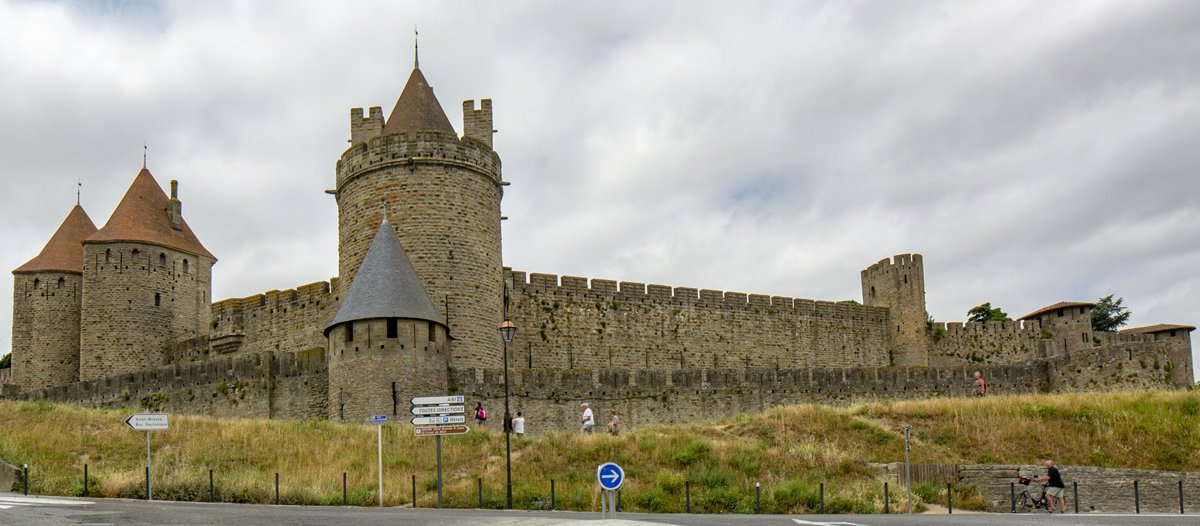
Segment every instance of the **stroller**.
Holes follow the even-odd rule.
[[[1020,505],[1028,508],[1049,510],[1049,506],[1048,499],[1045,498],[1045,488],[1039,483],[1034,483],[1030,477],[1023,476],[1019,476],[1018,481],[1022,488],[1018,501]]]

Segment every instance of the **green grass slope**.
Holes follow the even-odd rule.
[[[912,425],[914,463],[1037,463],[1048,457],[1061,463],[1171,470],[1200,470],[1200,392],[1152,392],[1042,395],[872,403],[848,407],[808,405],[788,406],[726,420],[641,428],[616,437],[552,433],[513,441],[514,505],[523,509],[549,508],[551,479],[555,479],[557,509],[599,509],[594,466],[615,460],[628,470],[621,503],[628,511],[683,512],[685,483],[689,485],[694,512],[753,512],[756,481],[762,485],[762,512],[783,513],[812,511],[818,506],[820,483],[825,485],[826,511],[871,513],[883,511],[881,477],[869,464],[903,461],[903,425]],[[373,426],[309,422],[236,420],[173,415],[170,431],[153,432],[155,498],[207,501],[210,468],[214,473],[216,498],[223,501],[273,503],[275,472],[280,473],[282,503],[342,504],[342,472],[346,473],[350,504],[369,505],[376,503],[376,434]],[[88,463],[92,496],[144,498],[145,434],[128,429],[121,421],[132,411],[109,411],[40,403],[0,402],[0,460],[32,466],[31,493],[81,496],[83,465]],[[504,436],[496,431],[475,431],[443,440],[445,502],[448,507],[477,507],[478,480],[482,478],[485,508],[504,504]],[[410,429],[388,425],[384,431],[385,504],[411,505],[411,475],[417,475],[418,506],[434,506],[436,485],[434,439],[413,437]],[[980,507],[980,499],[964,488],[955,505]],[[939,498],[933,488],[925,488],[926,501]],[[891,491],[892,509],[896,511],[900,491]]]

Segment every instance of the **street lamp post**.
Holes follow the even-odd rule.
[[[505,435],[506,455],[506,488],[507,508],[512,510],[512,488],[511,465],[511,424],[512,420],[509,401],[510,395],[508,372],[508,343],[512,341],[517,328],[509,319],[505,319],[499,328],[504,343],[503,368],[505,407],[503,426]]]

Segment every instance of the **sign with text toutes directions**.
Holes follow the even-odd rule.
[[[455,404],[462,404],[466,401],[463,395],[454,395],[452,396],[441,396],[419,397],[415,397],[411,399],[411,404],[415,406],[426,405],[437,405],[444,404],[448,405]]]
[[[444,415],[439,416],[415,417],[411,419],[412,424],[417,425],[432,425],[455,424],[461,424],[465,423],[465,416],[461,415]]]
[[[158,430],[167,430],[169,425],[168,418],[169,414],[133,414],[124,421],[130,427],[135,430],[141,431]]]
[[[469,427],[465,425],[455,425],[451,426],[423,427],[414,428],[414,436],[456,435],[459,434],[465,434],[469,431]]]
[[[432,415],[455,414],[460,414],[465,412],[465,407],[461,405],[456,406],[414,406],[411,411],[413,415]]]

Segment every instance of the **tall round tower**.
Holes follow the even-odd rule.
[[[502,319],[502,276],[500,222],[502,186],[499,157],[492,148],[492,102],[485,99],[477,110],[472,100],[464,102],[464,136],[457,136],[420,69],[415,67],[389,118],[385,121],[380,108],[374,107],[365,118],[361,108],[351,109],[351,145],[336,164],[336,193],[339,215],[339,265],[341,296],[352,282],[386,210],[420,278],[442,320],[449,326],[456,366],[500,366],[501,342],[496,328]]]
[[[412,397],[447,394],[449,349],[447,330],[390,224],[385,219],[378,227],[365,257],[334,317],[324,332],[328,340],[329,416],[332,420],[361,422],[370,415],[387,414],[398,416],[406,412]]]
[[[96,227],[82,207],[76,204],[43,249],[36,257],[13,271],[14,280],[12,352],[13,383],[22,391],[37,390],[77,382],[79,377],[80,325],[82,291],[83,251],[82,241],[96,232]]]
[[[182,217],[182,206],[177,193],[177,182],[171,181],[171,197],[166,195],[149,171],[142,168],[104,227],[83,241],[83,291],[80,339],[80,379],[84,381],[155,367],[165,363],[168,346],[172,343],[207,334],[211,318],[211,269],[216,259],[199,241]]]

